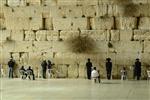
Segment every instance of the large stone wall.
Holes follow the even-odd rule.
[[[142,60],[143,77],[145,76],[145,72],[146,68],[150,65],[150,26],[150,0],[0,0],[0,42],[1,40],[0,48],[1,50],[0,55],[0,62],[5,70],[5,75],[7,72],[7,62],[11,56],[16,60],[17,64],[16,68],[15,75],[18,76],[18,68],[22,65],[28,66],[31,65],[35,71],[36,77],[40,71],[40,64],[43,59],[48,59],[52,60],[55,64],[55,66],[62,76],[66,77],[75,78],[83,78],[86,76],[85,69],[86,58],[91,58],[94,66],[101,70],[101,76],[106,78],[105,65],[105,61],[106,57],[111,57],[113,64],[113,78],[119,78],[121,66],[127,66],[129,78],[132,78],[132,66],[136,58],[138,57]],[[67,41],[71,36],[75,36],[79,34],[81,35],[86,35],[90,37],[95,40],[96,49],[90,53],[74,53],[69,49],[67,45]],[[107,45],[111,43],[111,47]],[[82,31],[78,31],[79,29]]]

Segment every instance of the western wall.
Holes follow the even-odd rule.
[[[105,62],[106,58],[109,57],[112,59],[113,67],[113,78],[119,78],[120,70],[123,66],[127,67],[128,71],[128,77],[132,79],[133,73],[133,66],[136,58],[140,58],[142,65],[142,78],[144,78],[146,69],[150,66],[150,4],[150,0],[0,0],[0,55],[0,62],[3,66],[5,77],[7,77],[8,68],[7,63],[11,56],[14,58],[17,64],[15,68],[15,76],[19,77],[18,69],[23,65],[25,65],[27,69],[29,65],[33,67],[36,77],[40,74],[41,67],[40,64],[42,60],[46,59],[46,60],[50,59],[54,63],[55,63],[54,67],[61,73],[61,77],[76,78],[86,78],[86,73],[85,65],[87,58],[91,58],[93,65],[100,69],[101,76],[106,79]],[[86,39],[80,43],[75,44],[79,37]],[[72,49],[77,49],[76,52]]]

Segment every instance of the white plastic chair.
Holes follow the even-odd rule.
[[[147,70],[147,80],[150,80],[150,70]]]

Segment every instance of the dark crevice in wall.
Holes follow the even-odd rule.
[[[88,30],[92,30],[92,28],[91,21],[92,17],[87,17],[87,28]]]
[[[140,17],[137,17],[137,20],[136,29],[140,28],[139,27],[140,21]]]
[[[46,30],[46,18],[42,18],[42,29],[45,30]]]

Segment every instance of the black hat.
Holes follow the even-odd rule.
[[[138,61],[139,59],[140,58],[135,59]]]
[[[110,61],[112,59],[110,58],[106,58],[107,61]]]

